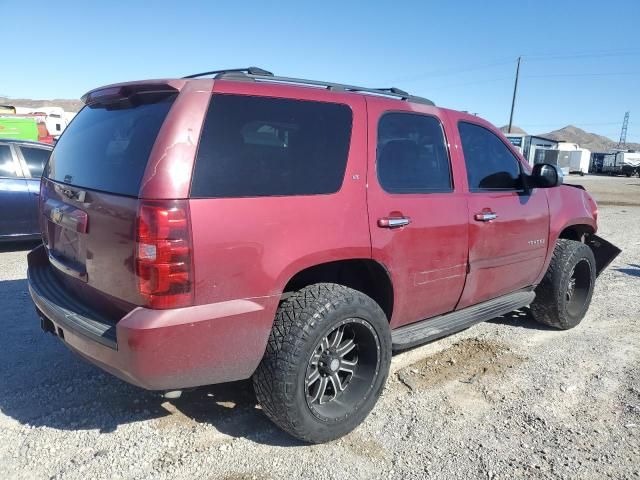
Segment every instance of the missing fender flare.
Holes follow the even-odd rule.
[[[596,276],[599,276],[602,271],[606,269],[617,256],[621,253],[622,250],[597,235],[588,235],[585,240],[585,244],[589,246],[593,251],[596,262]]]

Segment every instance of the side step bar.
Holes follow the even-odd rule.
[[[529,290],[523,291],[521,290],[457,311],[404,326],[392,331],[392,347],[394,351],[407,349],[463,330],[475,324],[483,322],[528,305],[535,299],[535,293]]]

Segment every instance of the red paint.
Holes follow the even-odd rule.
[[[87,190],[84,202],[66,197],[59,185],[43,180],[42,211],[50,217],[52,208],[60,204],[86,219],[86,234],[76,230],[75,268],[86,269],[86,282],[60,272],[61,287],[79,293],[87,304],[107,312],[117,325],[118,350],[107,348],[71,331],[65,333],[66,343],[91,361],[133,383],[152,389],[178,388],[248,378],[261,360],[282,290],[293,276],[309,267],[338,260],[371,259],[381,264],[390,276],[394,294],[392,328],[452,311],[540,282],[558,236],[567,226],[582,225],[595,232],[597,207],[587,192],[569,187],[535,190],[529,195],[514,193],[469,193],[465,164],[457,128],[458,120],[478,123],[499,135],[530,172],[529,166],[494,127],[476,117],[450,110],[369,95],[298,86],[241,81],[203,79],[135,82],[136,88],[154,83],[167,85],[180,92],[161,129],[146,168],[138,199]],[[332,195],[248,198],[189,199],[189,188],[204,117],[216,93],[269,96],[348,104],[353,114],[353,127],[346,171],[341,189]],[[379,186],[376,171],[377,122],[387,111],[407,111],[436,117],[441,123],[448,143],[453,179],[452,193],[390,195]],[[148,308],[151,284],[140,285],[135,266],[148,251],[137,250],[140,244],[159,244],[168,239],[135,226],[142,205],[165,205],[167,200],[180,200],[191,235],[178,239],[186,246],[193,268],[175,281],[190,281],[189,297],[182,308],[155,310]],[[61,225],[41,217],[46,244],[52,247],[61,237]],[[485,222],[476,220],[476,214],[496,213],[497,219]],[[408,225],[391,228],[390,220],[409,219]],[[175,261],[173,251],[164,263]],[[128,83],[104,88],[121,88]]]

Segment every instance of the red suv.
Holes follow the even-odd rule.
[[[375,89],[274,76],[261,69],[214,71],[181,79],[130,82],[92,90],[82,98],[86,104],[57,142],[41,183],[40,220],[44,244],[29,254],[29,288],[44,328],[89,361],[135,385],[179,394],[180,389],[253,377],[257,397],[266,415],[290,434],[313,443],[341,437],[362,422],[377,401],[388,373],[392,350],[407,349],[530,304],[537,320],[564,330],[579,324],[589,306],[596,276],[620,251],[596,235],[597,204],[583,189],[563,185],[560,171],[553,164],[530,167],[496,128],[476,116],[437,107],[432,102],[396,89]]]

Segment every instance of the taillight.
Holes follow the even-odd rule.
[[[135,264],[139,293],[145,301],[145,306],[156,309],[167,309],[193,305],[193,274],[190,218],[188,200],[175,200],[173,201],[142,201],[139,208],[137,226],[136,260]]]

